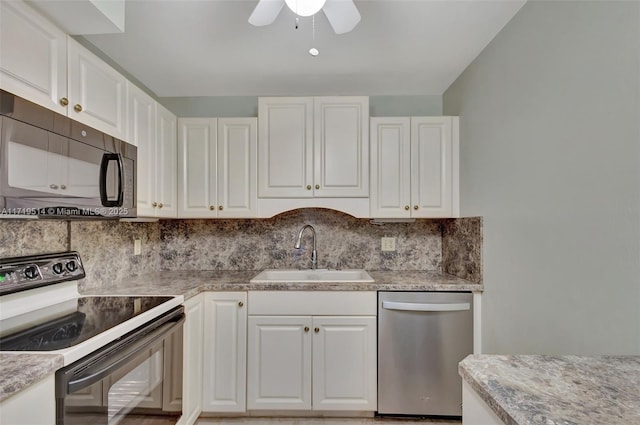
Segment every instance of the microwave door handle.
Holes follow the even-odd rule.
[[[104,153],[101,161],[99,177],[99,185],[101,204],[106,207],[121,207],[123,204],[124,192],[123,188],[124,176],[124,170],[121,153]],[[110,160],[111,161],[116,161],[118,172],[118,196],[117,200],[109,200],[107,194],[107,173]]]
[[[92,367],[92,371],[85,375],[81,375],[68,382],[67,387],[67,394],[71,394],[96,383],[128,363],[132,359],[145,349],[157,341],[158,339],[166,337],[183,325],[185,319],[183,315],[178,321],[170,322],[161,326],[143,339],[134,343],[128,347],[123,347],[123,352],[110,353],[118,358],[114,359],[109,355],[105,356],[105,361],[101,364]]]
[[[465,311],[470,309],[470,303],[423,303],[403,302],[383,301],[382,306],[383,309],[404,311],[425,312],[450,311]]]

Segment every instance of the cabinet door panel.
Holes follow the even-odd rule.
[[[179,166],[179,200],[178,213],[180,217],[197,217],[210,218],[216,216],[217,184],[217,152],[216,148],[217,126],[217,119],[203,118],[180,119],[180,131],[178,160]]]
[[[219,118],[218,124],[218,217],[256,217],[257,189],[257,120],[253,118]]]
[[[313,184],[313,103],[312,98],[259,98],[259,121],[258,158],[259,186],[258,193],[260,197],[311,197],[314,192],[306,187]]]
[[[411,188],[410,149],[410,119],[406,117],[376,117],[371,119],[371,192],[370,196],[371,210],[371,217],[410,217],[410,209],[406,208],[410,205]]]
[[[67,96],[67,35],[38,13],[22,2],[1,1],[0,6],[0,88],[27,99],[44,107],[66,115],[67,107],[60,104],[60,99]]]
[[[247,409],[288,409],[307,410],[311,409],[311,333],[309,329],[312,325],[310,317],[279,316],[250,316],[248,322],[248,346],[249,350],[248,369],[248,389]]]
[[[348,317],[313,317],[314,332],[313,347],[313,410],[347,410],[374,411],[377,407],[377,393],[376,316],[365,317],[352,316]]]
[[[321,197],[369,197],[369,139],[368,134],[369,106],[367,97],[316,97],[314,101],[315,126],[314,141],[314,165],[315,173],[314,180],[315,186],[314,195]]]
[[[453,215],[453,164],[452,117],[412,117],[411,123],[412,195],[412,216],[420,218],[425,217],[447,217]]]
[[[245,305],[247,301],[246,293],[231,293],[215,292],[206,294],[205,317],[205,353],[203,374],[205,378],[203,392],[203,412],[244,412],[246,408],[246,344],[247,318]]]
[[[137,215],[142,216],[153,216],[155,212],[152,204],[155,200],[156,177],[155,178],[156,132],[155,101],[135,86],[128,84],[128,141],[138,147],[137,154]]]
[[[202,394],[203,376],[202,372],[203,364],[203,353],[204,295],[201,294],[188,300],[185,304],[185,313],[186,319],[183,330],[184,334],[183,359],[183,399],[182,401],[183,413],[180,423],[187,424],[194,424],[202,410]]]
[[[158,152],[157,150],[157,169],[156,176],[158,184],[156,191],[156,195],[159,203],[162,204],[158,209],[157,216],[160,217],[172,218],[177,217],[177,194],[178,190],[177,185],[177,119],[175,115],[160,105],[156,103],[157,139]]]
[[[68,77],[69,117],[123,140],[126,135],[125,121],[126,103],[126,88],[127,80],[120,74],[75,41],[68,37]],[[81,112],[74,109],[75,105],[81,106]]]

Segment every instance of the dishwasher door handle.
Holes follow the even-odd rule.
[[[382,309],[392,310],[409,311],[426,312],[449,311],[464,311],[470,309],[470,303],[418,303],[406,302],[382,301]]]

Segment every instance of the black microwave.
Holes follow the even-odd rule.
[[[136,218],[136,171],[137,147],[0,89],[0,217],[20,217],[31,216],[41,218]]]

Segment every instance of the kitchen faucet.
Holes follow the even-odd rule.
[[[313,240],[313,249],[311,255],[311,269],[315,270],[317,267],[317,261],[316,238],[316,234],[315,230],[312,226],[307,224],[302,227],[299,232],[294,246],[295,249],[301,249],[301,239],[306,228],[311,229]]]

